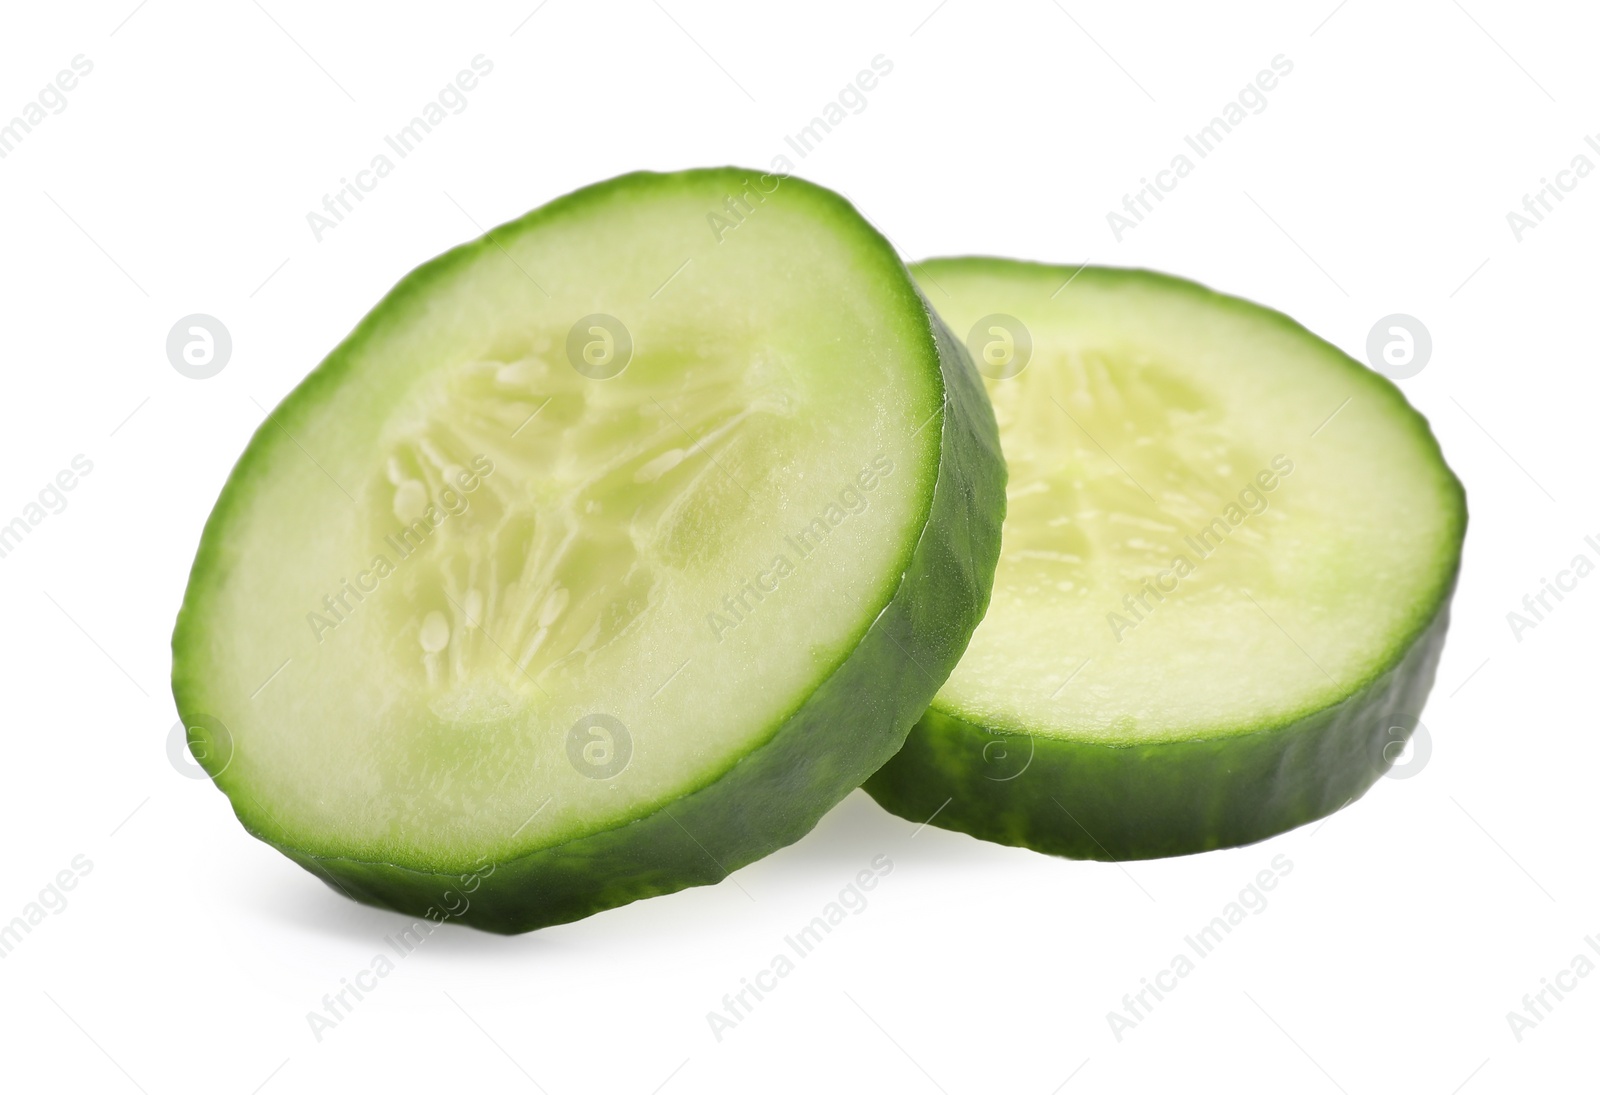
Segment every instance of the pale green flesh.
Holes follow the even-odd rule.
[[[1011,379],[986,378],[1009,467],[1008,506],[993,601],[971,644],[933,706],[983,726],[1075,740],[1132,743],[1200,738],[1276,726],[1344,699],[1386,669],[1430,622],[1455,573],[1462,516],[1458,489],[1423,422],[1390,385],[1278,315],[1174,279],[1133,271],[1067,269],[955,259],[915,266],[920,285],[960,339],[983,317],[1002,312],[1021,319],[1032,338],[1032,359]]]
[[[337,353],[339,380],[300,394],[276,412],[252,464],[241,464],[215,580],[199,573],[186,611],[209,621],[201,649],[187,652],[185,707],[215,716],[231,731],[235,755],[217,779],[265,836],[311,853],[451,869],[611,828],[711,781],[767,738],[852,649],[893,592],[925,519],[938,458],[940,390],[922,363],[927,335],[914,298],[878,244],[833,229],[841,206],[796,182],[770,197],[721,244],[705,218],[723,206],[728,181],[711,176],[640,196],[609,194],[498,236],[499,244],[444,258],[416,301],[386,303]],[[601,381],[580,375],[567,358],[568,329],[593,312],[617,316],[632,334],[632,357],[622,374]],[[632,756],[620,774],[599,779],[569,757],[569,729],[597,712],[628,727]],[[431,504],[442,520],[401,534]]]

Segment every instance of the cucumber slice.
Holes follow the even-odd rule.
[[[261,426],[231,475],[207,524],[174,635],[173,687],[194,750],[249,831],[355,899],[507,933],[563,922],[644,897],[707,883],[797,838],[893,753],[962,652],[989,598],[1004,506],[1004,470],[991,411],[969,358],[937,321],[889,244],[838,195],[792,178],[778,183],[733,168],[625,176],[578,191],[420,267],[397,286]],[[726,244],[706,225],[737,194],[751,211]]]
[[[1439,658],[1465,530],[1465,498],[1426,423],[1392,384],[1280,314],[1176,278],[1135,270],[1056,267],[994,259],[935,259],[912,269],[942,315],[972,346],[995,407],[1010,471],[1008,516],[992,605],[968,651],[900,753],[865,786],[890,811],[990,840],[1073,857],[1117,860],[1175,855],[1252,842],[1330,813],[1363,793],[1394,758],[1398,738],[1416,724]]]

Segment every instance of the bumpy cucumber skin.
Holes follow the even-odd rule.
[[[881,806],[898,816],[999,843],[1072,858],[1115,861],[1171,857],[1254,843],[1334,813],[1366,792],[1391,765],[1395,727],[1410,733],[1431,689],[1445,640],[1467,519],[1465,492],[1453,474],[1446,474],[1456,534],[1446,577],[1405,642],[1397,645],[1386,668],[1333,705],[1239,732],[1178,741],[1111,743],[1068,740],[1021,733],[1014,727],[980,725],[937,699],[913,729],[901,751],[862,786]],[[1149,278],[1197,294],[1224,307],[1247,309],[1322,342],[1288,316],[1162,273],[1126,270],[1118,276]],[[1392,382],[1339,353],[1427,437],[1442,468],[1449,472],[1427,423]],[[1047,268],[1003,259],[968,257],[914,264],[914,270],[981,269]],[[1056,268],[1062,279],[1076,276],[1085,268]]]
[[[1118,861],[1176,856],[1254,843],[1331,814],[1365,793],[1389,766],[1384,747],[1392,744],[1391,726],[1413,726],[1433,682],[1448,623],[1447,605],[1395,666],[1344,702],[1282,725],[1240,736],[1138,745],[1116,745],[993,732],[934,707],[923,716],[899,754],[864,785],[868,793],[890,813],[995,842],[1073,858]],[[997,745],[1008,755],[996,765]]]
[[[895,752],[959,660],[988,605],[999,556],[1006,476],[994,415],[966,347],[947,330],[906,274],[907,292],[925,316],[928,357],[937,359],[943,407],[923,428],[940,430],[940,455],[925,521],[891,595],[854,647],[827,678],[780,723],[765,743],[701,786],[667,805],[610,829],[460,872],[310,853],[291,844],[269,810],[244,788],[231,786],[209,767],[217,751],[189,716],[203,710],[203,687],[184,670],[184,650],[205,637],[187,598],[174,635],[174,695],[190,729],[190,747],[225,792],[244,828],[350,898],[439,923],[451,922],[509,935],[567,922],[641,899],[720,881],[729,873],[798,839]],[[407,278],[364,321],[350,341],[378,322],[383,309],[417,299],[420,283],[459,255],[454,251]],[[196,577],[211,564],[235,482],[248,473],[246,453],[209,523],[195,566]],[[645,172],[579,191],[559,203],[573,202],[607,187],[638,185]],[[812,190],[853,217],[846,200],[795,178],[783,185]],[[330,379],[326,363],[289,400]],[[727,169],[733,181],[758,174]],[[893,255],[890,243],[873,233],[885,253]]]

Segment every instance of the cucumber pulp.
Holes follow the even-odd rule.
[[[706,212],[750,188],[750,173],[725,169],[624,177],[574,193],[411,273],[265,422],[235,469],[206,528],[174,639],[174,689],[194,746],[248,829],[353,897],[424,915],[462,897],[451,917],[497,931],[522,931],[688,885],[707,883],[797,837],[892,753],[958,657],[987,600],[1005,499],[993,419],[970,363],[936,321],[889,245],[839,196],[794,179],[783,180],[725,247],[706,228]]]
[[[1362,793],[1392,760],[1392,726],[1420,713],[1441,645],[1465,527],[1464,497],[1425,423],[1392,385],[1276,312],[1176,279],[1143,271],[1045,266],[991,259],[948,259],[913,268],[938,310],[983,361],[1009,467],[1009,507],[992,605],[964,657],[899,755],[866,785],[888,809],[920,822],[949,799],[933,823],[989,839],[1077,857],[1120,859],[1176,854],[1250,842],[1331,812]]]

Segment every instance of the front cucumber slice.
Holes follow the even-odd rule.
[[[351,897],[418,916],[519,933],[721,877],[799,837],[891,755],[958,659],[989,599],[1004,504],[1004,473],[993,417],[970,359],[934,316],[889,244],[841,197],[811,184],[728,168],[626,176],[572,193],[409,274],[263,423],[232,473],[206,526],[174,636],[173,688],[194,751],[248,830]],[[749,210],[734,234],[711,229],[733,195]]]
[[[1139,270],[1054,267],[989,258],[935,259],[912,269],[942,316],[972,346],[995,409],[1010,470],[1009,509],[992,605],[964,657],[898,755],[865,786],[892,813],[999,842],[1072,857],[1117,860],[1170,856],[1254,842],[1330,813],[1361,795],[1394,760],[1421,712],[1441,652],[1466,522],[1465,498],[1426,423],[1392,384],[1279,313],[1179,279]]]

